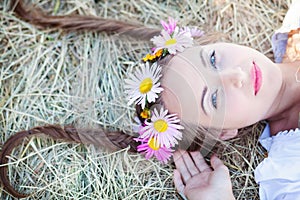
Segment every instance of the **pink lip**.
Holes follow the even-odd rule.
[[[257,64],[253,61],[253,66],[251,70],[251,78],[253,83],[254,91],[254,95],[257,95],[258,91],[259,92],[262,82],[262,73],[260,69]]]

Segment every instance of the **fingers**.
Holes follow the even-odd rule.
[[[225,191],[222,193],[229,195],[231,197],[227,199],[234,199],[234,197],[232,191],[232,185],[228,168],[224,165],[222,161],[216,156],[215,155],[211,157],[211,164],[214,170],[214,173],[210,180],[211,184],[223,191]],[[223,181],[220,181],[221,180]]]
[[[185,183],[191,178],[191,175],[184,161],[184,159],[182,155],[181,151],[176,151],[174,154],[174,159],[176,167],[178,171],[181,175],[182,178]]]
[[[196,166],[200,172],[210,172],[212,171],[210,167],[206,162],[204,158],[199,151],[194,151],[196,152],[192,152],[190,153],[193,159]]]
[[[178,171],[182,176],[182,178],[185,184],[191,177],[192,177],[202,172],[211,172],[211,169],[209,165],[208,165],[199,151],[189,153],[185,151],[181,150],[180,150],[176,152],[175,151],[174,158],[175,164]]]
[[[211,165],[214,170],[215,170],[224,166],[225,167],[226,167],[220,159],[215,155],[214,154],[211,158]]]
[[[184,190],[185,190],[185,186],[182,180],[182,178],[180,173],[176,168],[174,171],[174,183],[177,190],[177,191],[182,198],[182,199],[187,200],[187,198],[186,198]]]
[[[221,175],[224,179],[228,179],[230,177],[228,168],[223,164],[223,163],[217,156],[213,155],[211,158],[211,165],[214,170],[219,177],[221,177]]]
[[[184,193],[184,187],[185,187],[183,182],[181,176],[180,172],[176,169],[174,171],[174,183],[176,188],[179,194],[180,193]]]
[[[183,159],[189,172],[190,172],[191,176],[194,176],[200,173],[202,171],[199,171],[199,170],[195,164],[191,156],[188,152],[184,151],[180,151],[182,154]]]

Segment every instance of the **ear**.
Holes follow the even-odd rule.
[[[222,130],[222,132],[219,137],[219,139],[223,140],[227,140],[235,137],[235,135],[236,137],[238,133],[238,129],[232,129],[228,130]]]

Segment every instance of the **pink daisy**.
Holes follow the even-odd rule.
[[[159,113],[155,108],[151,118],[151,122],[145,121],[146,126],[141,129],[141,132],[140,137],[143,138],[154,138],[155,143],[157,143],[156,146],[164,146],[168,148],[175,146],[179,142],[176,140],[181,140],[182,138],[182,134],[179,130],[184,128],[182,126],[178,124],[181,121],[177,118],[176,114],[172,114],[168,115],[168,110],[163,110],[165,109],[161,108]]]
[[[172,149],[161,146],[157,146],[157,142],[153,141],[156,139],[152,138],[148,140],[142,142],[142,144],[137,147],[137,151],[140,152],[145,153],[145,157],[146,159],[150,159],[153,155],[161,162],[165,164],[166,164],[172,155],[173,151]],[[142,140],[138,139],[136,140],[140,141]],[[144,142],[146,143],[143,143]]]
[[[180,32],[186,32],[190,33],[192,37],[200,37],[204,35],[204,32],[199,29],[196,27],[191,28],[184,26],[186,27],[181,28]]]
[[[166,21],[161,20],[161,23],[165,31],[167,31],[167,32],[170,36],[174,31],[176,27],[177,23],[178,22],[174,19],[170,17],[169,18],[169,23],[165,22]]]

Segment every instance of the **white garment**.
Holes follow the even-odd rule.
[[[287,33],[291,31],[292,30],[298,29],[300,26],[300,0],[293,0],[291,5],[290,6],[288,11],[283,21],[282,26],[274,33]]]
[[[256,181],[260,186],[259,190],[260,198],[262,200],[282,200],[280,199],[289,200],[300,200],[300,129],[279,132],[276,136],[270,136],[270,129],[268,124],[260,138],[260,142],[268,152],[268,157],[263,160],[263,162],[258,165],[254,172]]]

